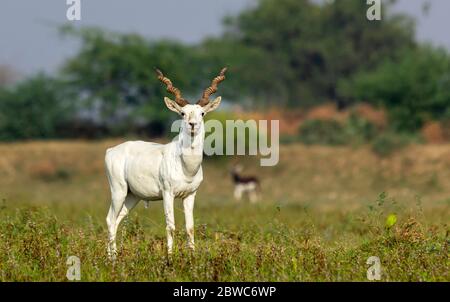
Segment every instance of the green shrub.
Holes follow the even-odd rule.
[[[421,47],[404,54],[400,60],[387,60],[383,62],[375,69],[355,75],[350,82],[341,82],[338,89],[343,96],[357,100],[364,100],[377,105],[382,105],[388,110],[390,126],[398,132],[414,133],[420,129],[426,121],[444,119],[450,101],[450,56],[445,50],[428,47]]]
[[[342,124],[337,121],[333,120],[309,120],[304,123],[300,128],[300,141],[306,144],[311,145],[315,144],[326,145],[343,145],[347,142],[348,138],[347,134]]]
[[[353,142],[361,143],[365,143],[370,141],[374,139],[377,134],[377,127],[371,122],[354,114],[352,114],[345,125],[345,129],[347,133],[347,135],[351,138]]]
[[[419,136],[411,134],[401,134],[390,130],[386,132],[380,133],[374,124],[362,118],[352,115],[345,123],[341,123],[335,120],[310,120],[305,122],[300,128],[300,141],[308,145],[329,145],[333,146],[344,145],[350,145],[370,143],[372,151],[380,157],[386,157],[390,155],[411,143],[421,143]]]
[[[377,133],[376,127],[370,122],[353,114],[345,123],[341,123],[335,120],[310,120],[305,122],[300,128],[300,141],[306,144],[337,145],[354,144],[360,144],[367,143],[375,137]]]
[[[285,145],[293,144],[298,142],[299,138],[297,136],[291,135],[284,135],[280,134],[280,139],[279,137],[280,143],[280,144]]]
[[[55,79],[39,74],[22,82],[14,88],[0,91],[0,140],[10,141],[19,139],[42,138],[53,138],[58,137],[58,129],[69,122],[73,116],[73,104],[65,99],[62,84]]]
[[[386,157],[392,154],[396,151],[404,147],[412,141],[406,135],[400,135],[390,132],[386,132],[376,137],[372,143],[371,148],[374,153],[381,157]]]

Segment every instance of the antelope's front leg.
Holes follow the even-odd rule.
[[[166,226],[167,242],[168,254],[172,254],[173,248],[173,238],[175,230],[174,209],[174,197],[172,194],[168,193],[164,193],[163,195],[164,213],[165,211]]]
[[[188,247],[192,249],[193,250],[195,249],[194,238],[194,223],[193,212],[195,197],[196,193],[194,193],[183,199],[184,212],[185,216],[185,220],[188,243]]]

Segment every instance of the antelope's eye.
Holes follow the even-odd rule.
[[[181,112],[181,116],[185,116],[185,113],[183,112]]]
[[[203,116],[206,114],[203,112],[200,114]]]

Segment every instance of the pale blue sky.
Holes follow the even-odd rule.
[[[82,20],[71,23],[77,26],[100,26],[114,31],[139,33],[150,39],[155,39],[163,37],[175,39],[190,43],[196,43],[206,36],[220,33],[222,29],[221,20],[226,14],[235,14],[241,10],[255,3],[255,0],[147,0],[81,0],[82,6]],[[64,59],[76,52],[78,44],[74,41],[59,37],[56,30],[56,26],[68,22],[66,18],[66,0],[0,0],[0,65],[8,65],[24,76],[41,70],[51,72],[57,69]],[[398,0],[396,7],[397,11],[405,12],[418,17],[418,38],[450,49],[450,0],[428,0],[433,5],[429,14],[425,18],[422,14],[422,5],[426,0]]]

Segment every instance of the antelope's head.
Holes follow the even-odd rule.
[[[203,92],[202,97],[198,100],[196,104],[190,104],[187,100],[182,97],[180,90],[173,86],[171,80],[165,77],[161,71],[157,69],[158,79],[167,86],[167,91],[175,96],[175,101],[165,96],[164,101],[167,107],[181,116],[182,121],[181,130],[193,136],[203,127],[203,117],[209,112],[217,109],[220,104],[221,100],[220,96],[210,102],[209,97],[217,91],[217,85],[225,79],[225,73],[228,68],[223,68],[218,76],[214,78],[210,86]]]

